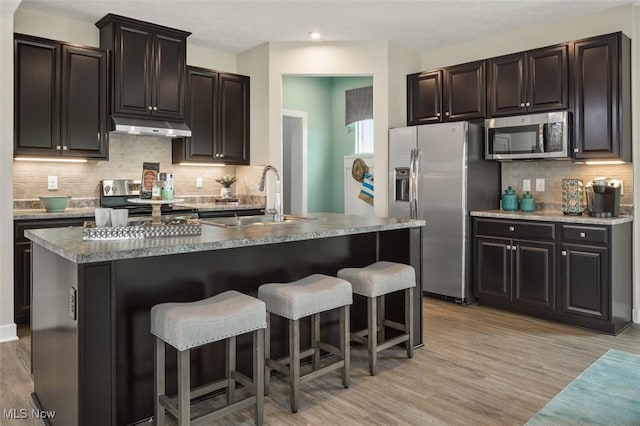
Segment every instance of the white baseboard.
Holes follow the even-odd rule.
[[[6,325],[0,326],[0,343],[18,340],[16,324],[12,323]]]
[[[632,319],[633,323],[637,324],[640,323],[640,308],[634,308],[632,311]]]

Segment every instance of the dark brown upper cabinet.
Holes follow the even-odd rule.
[[[14,154],[22,156],[71,156],[96,159],[106,159],[108,154],[107,112],[108,98],[108,54],[105,50],[68,44],[15,33],[14,42]]]
[[[629,38],[620,32],[611,34],[573,42],[572,63],[572,72],[574,83],[574,159],[579,160],[615,160],[631,161],[631,51]]]
[[[453,121],[485,118],[486,108],[485,60],[448,67],[444,69],[444,121]]]
[[[442,70],[412,74],[407,76],[407,125],[413,125],[437,123],[442,121]]]
[[[568,46],[564,44],[493,58],[488,60],[488,100],[490,117],[512,115],[565,109],[569,108],[569,83]]]
[[[441,122],[485,118],[485,68],[484,61],[469,63],[432,71],[407,75],[407,125],[429,124]]]
[[[190,33],[111,14],[108,14],[95,24],[100,30],[100,46],[113,51],[112,84],[112,114],[120,116],[155,118],[173,121],[184,121],[185,110],[186,39]]]
[[[249,77],[189,66],[187,70],[187,93],[186,124],[190,127],[192,134],[191,138],[174,139],[172,143],[172,163],[189,162],[210,162],[240,165],[249,165],[249,151],[250,140],[249,135]]]

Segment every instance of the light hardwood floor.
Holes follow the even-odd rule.
[[[292,415],[288,409],[289,400],[286,384],[282,378],[273,378],[270,395],[266,398],[265,423],[269,425],[423,425],[428,424],[519,425],[524,423],[580,373],[610,348],[640,354],[640,325],[632,325],[617,336],[611,336],[476,305],[464,306],[424,298],[424,347],[415,351],[413,360],[406,359],[404,351],[393,349],[382,352],[379,359],[379,374],[373,378],[368,375],[365,353],[360,347],[352,350],[351,388],[343,390],[338,373],[322,377],[301,386],[300,412]],[[4,410],[10,408],[33,408],[29,394],[34,389],[29,374],[29,333],[23,328],[20,341],[0,344],[0,417],[0,425],[21,425],[42,424],[35,420],[6,420]],[[220,420],[219,424],[253,424],[253,413],[249,410]],[[202,402],[195,410],[207,407]]]

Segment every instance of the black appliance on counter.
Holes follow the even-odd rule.
[[[108,179],[100,181],[100,207],[120,208],[129,210],[129,216],[150,216],[152,213],[152,205],[147,205],[134,204],[127,201],[128,198],[134,198],[139,197],[141,186],[141,179]],[[197,210],[172,204],[163,204],[161,207],[161,214],[182,214],[197,213]]]
[[[587,183],[585,188],[587,196],[587,206],[589,215],[595,217],[615,217],[619,216],[620,200],[622,185],[619,180],[602,177],[598,177]]]

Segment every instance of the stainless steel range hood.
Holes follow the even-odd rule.
[[[150,119],[144,119],[121,117],[111,116],[112,124],[111,133],[147,136],[156,136],[174,138],[191,137],[191,131],[186,124],[178,122],[161,121]]]

